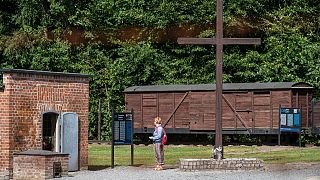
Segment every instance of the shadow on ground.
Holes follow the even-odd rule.
[[[111,168],[111,166],[89,166],[88,169],[90,171],[97,171],[109,168]]]
[[[98,171],[110,168],[112,167],[109,165],[102,165],[100,166],[89,166],[88,169],[90,171]],[[149,166],[142,164],[134,164],[133,167],[145,168],[149,168],[153,169],[155,167],[153,166]],[[175,169],[179,168],[178,165],[164,165],[163,168],[164,170],[169,169]],[[117,167],[117,165],[114,166]]]

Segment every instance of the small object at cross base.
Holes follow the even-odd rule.
[[[214,159],[221,160],[222,158],[222,149],[223,151],[222,146],[220,146],[214,149]]]

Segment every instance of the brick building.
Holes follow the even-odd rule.
[[[13,154],[16,153],[29,150],[47,150],[55,152],[69,153],[69,170],[73,171],[87,169],[88,159],[88,122],[89,76],[84,74],[55,72],[24,70],[8,69],[1,70],[3,78],[3,85],[0,91],[0,179],[12,177],[13,169]]]

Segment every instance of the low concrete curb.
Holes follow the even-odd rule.
[[[212,159],[180,159],[180,170],[206,170],[210,169],[217,170],[247,170],[262,169],[264,166],[264,162],[261,160],[254,158],[229,158],[220,160]]]

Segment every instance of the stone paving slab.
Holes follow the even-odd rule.
[[[249,170],[262,169],[264,166],[264,162],[261,160],[254,158],[228,158],[220,160],[212,159],[180,159],[180,170],[198,170],[211,169],[216,170],[214,169],[221,170]]]

